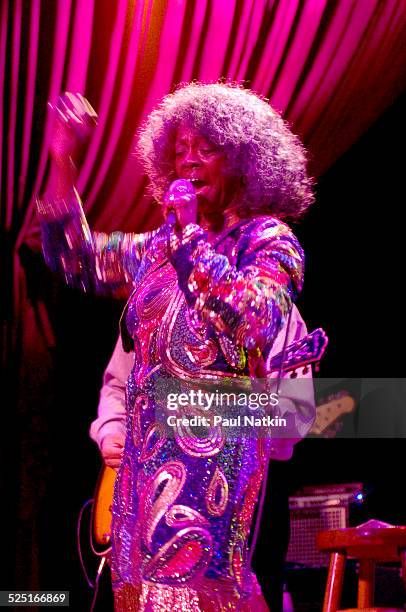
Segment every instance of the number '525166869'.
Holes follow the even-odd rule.
[[[58,606],[69,607],[69,591],[0,591],[0,607],[11,606],[9,605],[25,607],[34,604],[40,604],[43,606]]]

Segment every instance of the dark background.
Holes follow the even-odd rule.
[[[6,517],[4,539],[7,552],[3,557],[2,588],[70,589],[74,609],[88,609],[90,594],[81,575],[76,548],[76,520],[83,502],[92,496],[100,465],[97,447],[88,437],[89,425],[96,412],[101,377],[117,336],[121,303],[90,297],[64,287],[48,273],[39,254],[23,248],[21,255],[27,274],[32,299],[45,295],[52,312],[56,341],[51,368],[53,374],[45,388],[37,383],[41,376],[41,365],[24,375],[32,380],[29,402],[16,411],[8,404],[11,423],[3,428],[3,449],[11,469],[5,474],[6,496],[3,502]],[[348,379],[348,391],[352,392],[350,379],[356,377],[400,377],[404,372],[402,333],[404,325],[403,287],[404,283],[404,233],[402,215],[404,203],[404,165],[402,125],[405,99],[403,95],[386,113],[318,182],[316,204],[303,222],[294,228],[307,254],[305,286],[298,305],[310,329],[322,326],[331,340],[319,376]],[[285,470],[290,492],[303,485],[319,483],[364,482],[369,492],[365,505],[365,516],[406,524],[403,486],[404,443],[402,439],[331,440],[309,439],[299,444],[294,458]],[[19,364],[11,364],[8,384],[19,387]],[[31,490],[21,495],[22,472],[28,473]],[[32,563],[33,571],[28,576],[26,558],[34,552],[36,556]],[[31,499],[27,506],[16,505],[16,499]],[[16,437],[25,440],[23,445],[14,444]]]

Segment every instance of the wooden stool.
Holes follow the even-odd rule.
[[[403,612],[398,608],[373,608],[375,565],[376,561],[385,562],[400,561],[402,565],[402,577],[406,587],[406,526],[392,526],[373,519],[357,527],[323,531],[319,533],[317,539],[318,549],[330,553],[330,562],[326,589],[324,601],[323,612],[355,612],[359,610],[374,612]],[[344,611],[339,611],[346,558],[356,559],[360,561],[359,571],[357,608]]]

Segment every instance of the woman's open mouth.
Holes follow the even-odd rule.
[[[200,190],[201,188],[206,186],[206,183],[203,181],[199,179],[188,179],[192,184],[195,189],[196,190]]]

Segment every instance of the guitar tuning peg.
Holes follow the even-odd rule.
[[[303,374],[307,374],[309,370],[309,368],[307,364],[303,369]]]
[[[316,362],[315,365],[315,371],[318,372],[319,372],[320,368],[320,362]]]
[[[296,378],[297,377],[297,373],[294,369],[291,373],[290,377],[292,378]]]

